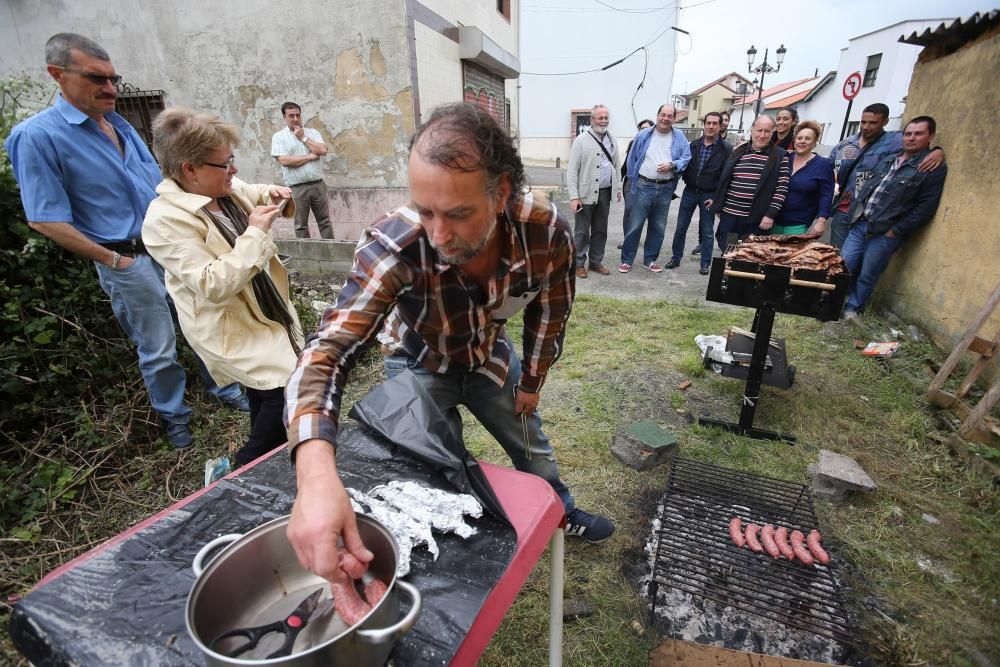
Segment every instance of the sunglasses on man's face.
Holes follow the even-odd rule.
[[[103,85],[107,82],[109,82],[113,85],[117,85],[121,82],[122,78],[120,75],[104,75],[66,68],[61,68],[66,72],[77,74],[87,79],[97,85]]]

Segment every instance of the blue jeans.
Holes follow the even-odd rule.
[[[849,211],[842,211],[834,210],[830,218],[831,242],[839,251],[843,249],[850,230],[849,217]]]
[[[514,392],[520,379],[521,369],[519,359],[513,353],[505,384],[502,388],[485,375],[461,370],[437,373],[425,369],[417,360],[402,353],[384,357],[384,365],[389,379],[406,370],[412,371],[420,383],[436,401],[438,406],[447,417],[455,422],[461,432],[461,416],[457,407],[463,404],[501,445],[517,470],[536,475],[548,481],[562,501],[567,515],[576,507],[571,492],[561,480],[551,444],[541,429],[542,421],[537,411],[527,418],[530,458],[525,456],[524,431],[521,417],[514,413]]]
[[[759,226],[751,223],[749,217],[745,216],[738,216],[723,212],[719,215],[719,223],[715,237],[722,252],[726,252],[727,237],[731,234],[736,234],[740,240],[745,239],[747,236],[761,234],[763,233]]]
[[[879,235],[869,238],[867,233],[868,227],[867,219],[862,217],[852,226],[842,249],[842,256],[849,272],[854,276],[854,281],[850,290],[845,309],[860,312],[871,295],[881,275],[887,267],[892,256],[902,243],[902,239]]]
[[[679,264],[684,254],[686,235],[696,207],[699,212],[699,236],[701,248],[701,267],[706,268],[711,264],[714,224],[714,215],[709,210],[706,201],[711,199],[713,193],[709,191],[702,192],[690,187],[686,187],[681,197],[678,213],[677,225],[673,239],[672,250],[672,262]]]
[[[644,224],[648,218],[649,223],[643,249],[644,253],[643,264],[648,266],[657,259],[664,239],[668,215],[672,197],[676,187],[676,178],[662,184],[653,183],[637,178],[636,189],[633,198],[621,254],[621,263],[633,265]]]
[[[190,421],[192,410],[183,403],[185,384],[185,371],[177,361],[174,323],[168,303],[162,268],[147,255],[140,253],[126,269],[114,269],[95,263],[101,287],[110,298],[114,315],[127,336],[137,347],[139,366],[153,409],[169,424],[185,424]]]

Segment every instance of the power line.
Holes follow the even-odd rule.
[[[596,3],[612,10],[625,13],[642,14],[654,13],[668,9],[672,7],[676,4],[676,1],[662,7],[656,8],[634,9],[621,8],[615,7],[601,0],[592,0]]]
[[[620,64],[640,51],[654,43],[668,31],[671,30],[685,34],[689,34],[688,32],[675,26],[668,26],[646,43],[635,49],[627,55],[616,61],[602,67],[588,70],[572,72],[547,73],[521,72],[522,76],[569,76],[590,73],[594,73],[610,69]]]

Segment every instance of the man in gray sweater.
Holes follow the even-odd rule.
[[[571,207],[575,215],[576,277],[588,278],[588,267],[597,274],[608,275],[609,271],[603,264],[607,236],[609,211],[612,195],[620,202],[622,196],[619,175],[620,161],[616,141],[608,130],[609,112],[607,107],[599,104],[593,107],[591,118],[591,127],[578,135],[572,144],[567,172],[567,181]]]

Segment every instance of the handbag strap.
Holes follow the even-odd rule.
[[[595,136],[592,132],[588,130],[587,134],[588,133],[598,144],[606,156],[609,162],[613,164],[613,160],[611,155],[602,141]]]

